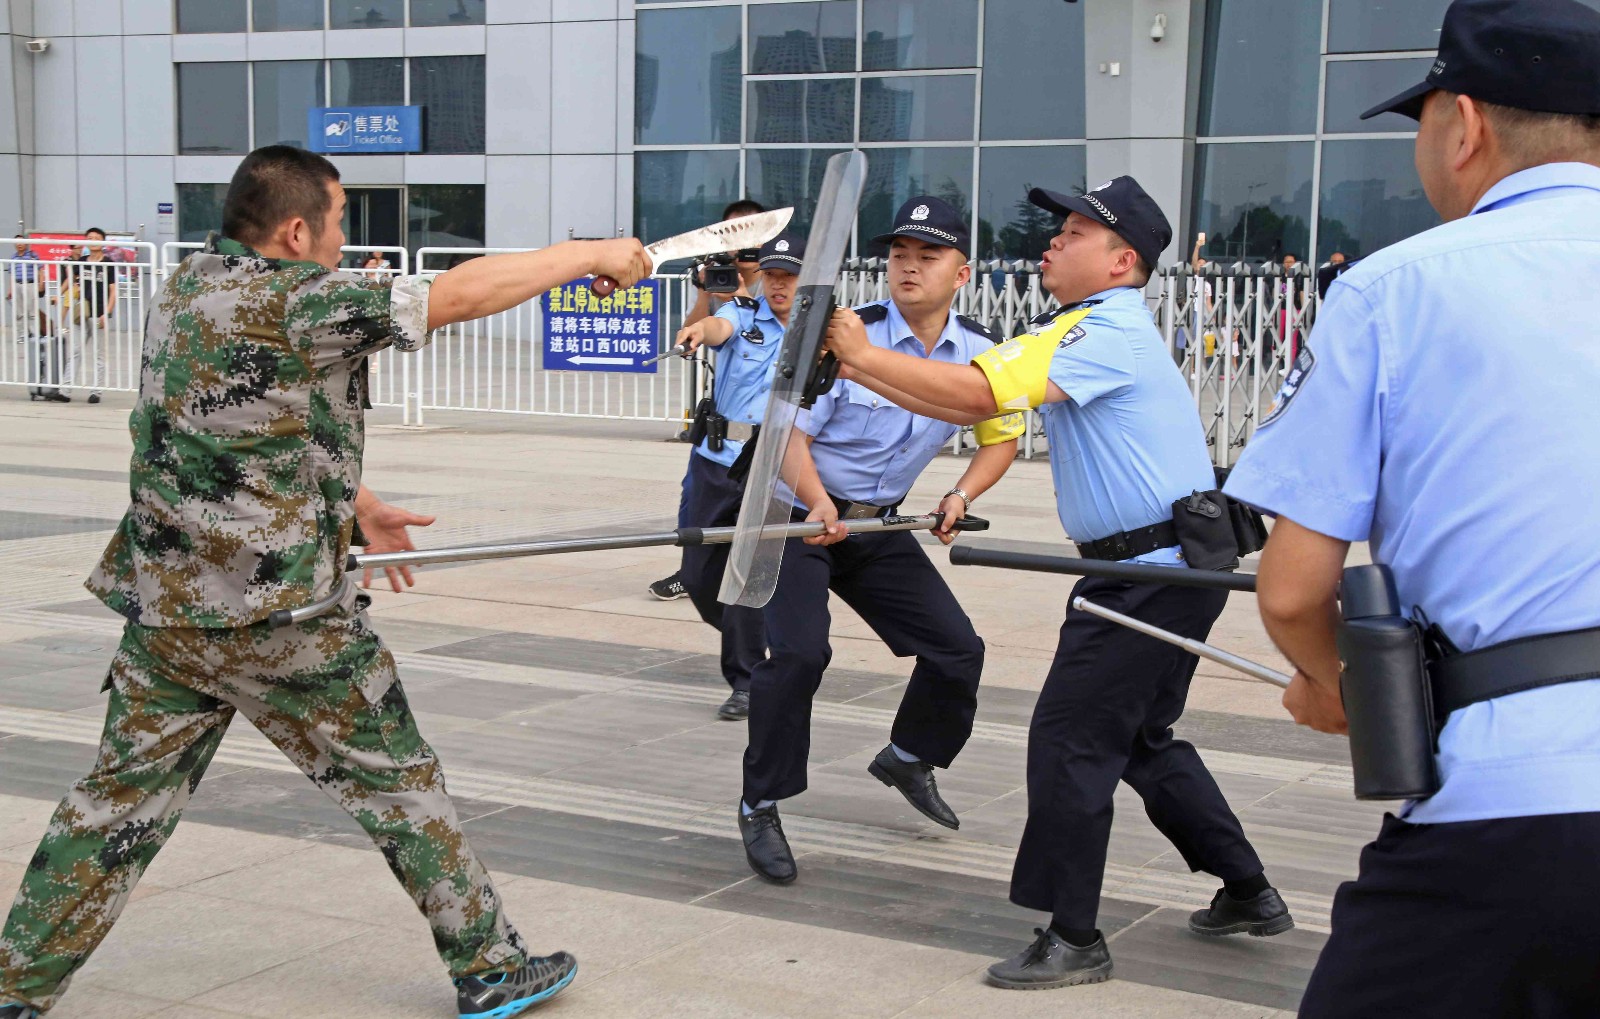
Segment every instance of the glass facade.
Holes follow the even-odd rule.
[[[483,247],[485,234],[485,189],[483,185],[450,184],[430,185],[413,184],[407,187],[407,243],[413,254],[419,247]]]
[[[432,154],[467,154],[484,152],[486,127],[486,84],[484,55],[469,56],[411,57],[410,104],[424,107],[425,152]]]
[[[1433,60],[1446,0],[1328,0],[1327,4],[1270,0],[1210,0],[1206,5],[1190,229],[1208,234],[1203,256],[1222,263],[1279,261],[1285,253],[1319,264],[1335,251],[1355,259],[1438,223],[1423,193],[1412,160],[1416,122],[1392,113],[1361,122],[1361,112],[1425,78]],[[1176,250],[1187,253],[1193,237],[1177,239]]]
[[[306,147],[307,110],[324,104],[324,61],[272,61],[253,63],[254,85],[254,145],[283,144]]]
[[[242,62],[176,64],[179,153],[184,154],[246,154],[250,149],[250,120],[244,113],[248,108],[248,65]]]
[[[337,59],[329,61],[330,73],[329,105],[405,105],[405,66],[403,57],[389,58]]]
[[[252,29],[257,32],[303,30],[320,30],[324,28],[324,0],[252,0],[251,7]]]
[[[486,19],[485,0],[410,0],[409,13],[411,27],[445,27],[459,25],[484,25]]]
[[[247,0],[176,0],[176,28],[179,33],[221,33],[245,31],[247,22]]]
[[[634,230],[639,237],[658,238],[714,219],[728,201],[747,195],[768,206],[796,205],[796,228],[807,228],[829,155],[854,147],[865,150],[870,168],[853,250],[876,255],[869,238],[885,230],[898,204],[918,193],[945,197],[970,219],[981,257],[1037,258],[1039,224],[1015,207],[1029,182],[1082,191],[1084,171],[1084,19],[1079,5],[1023,0],[747,0],[714,4],[689,0],[644,0],[636,10]]]
[[[229,185],[220,183],[180,184],[176,184],[178,240],[185,242],[203,242],[211,231],[221,232],[224,202]]]
[[[329,0],[330,28],[338,29],[392,28],[405,26],[405,0]]]

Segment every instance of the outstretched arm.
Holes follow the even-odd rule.
[[[850,371],[852,378],[909,410],[952,423],[968,424],[999,414],[993,393],[983,372],[970,364],[963,365],[918,358],[874,346],[867,338],[864,325],[852,309],[837,309],[830,321],[826,341],[828,347]],[[902,401],[902,397],[921,405]]]
[[[480,318],[513,308],[577,277],[588,274],[611,276],[621,289],[629,287],[650,274],[654,264],[641,243],[632,237],[597,241],[569,241],[535,251],[486,256],[469,261],[436,277],[430,289],[428,301],[428,330]]]

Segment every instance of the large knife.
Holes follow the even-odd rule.
[[[652,275],[663,263],[677,259],[758,247],[777,236],[788,224],[794,212],[792,206],[728,220],[657,241],[645,247],[653,260]],[[616,288],[616,280],[606,276],[598,276],[591,281],[590,288],[597,296],[606,297]]]

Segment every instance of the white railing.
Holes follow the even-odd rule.
[[[385,350],[369,360],[373,404],[400,407],[405,423],[421,424],[427,411],[466,411],[683,423],[705,390],[709,378],[703,359],[665,359],[654,374],[560,371],[543,368],[543,303],[538,298],[501,314],[439,330],[430,346],[415,355]],[[1293,273],[1244,266],[1210,267],[1201,276],[1182,265],[1163,271],[1147,292],[1158,325],[1192,390],[1215,464],[1229,466],[1255,430],[1314,319],[1317,302],[1313,276],[1304,267]],[[59,280],[81,270],[82,262],[39,262],[0,258],[6,313],[0,317],[0,385],[70,386],[72,391],[136,389],[146,310],[160,282],[198,243],[108,243],[133,254],[135,260],[118,262],[118,299],[104,322],[62,322]],[[1006,337],[1025,332],[1031,319],[1054,306],[1033,262],[983,261],[957,296],[954,309]],[[841,305],[857,305],[888,296],[884,261],[856,259],[845,265],[836,294]],[[659,344],[665,350],[695,294],[685,275],[659,276],[661,308]],[[429,248],[416,252],[415,271],[431,276],[473,256],[521,249]],[[351,256],[381,250],[392,264],[387,270],[358,270],[377,277],[409,273],[414,265],[406,249],[346,246]],[[1022,453],[1030,458],[1044,450],[1041,420],[1031,413]],[[965,429],[951,444],[957,453],[971,444]]]
[[[1,244],[38,246],[64,244],[113,249],[108,260],[96,262],[79,257],[67,260],[37,260],[0,257],[0,278],[4,312],[0,316],[0,385],[25,386],[36,395],[57,390],[79,399],[93,392],[137,389],[145,315],[159,272],[155,245],[145,242],[113,241],[63,241],[16,238]],[[113,292],[105,292],[102,280],[107,272],[114,275]]]

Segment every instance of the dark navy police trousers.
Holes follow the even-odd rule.
[[[748,746],[744,759],[744,802],[790,798],[806,789],[812,702],[830,660],[828,595],[831,590],[860,615],[896,656],[917,659],[890,733],[893,744],[935,766],[948,768],[971,734],[984,653],[984,642],[911,532],[861,533],[829,547],[810,546],[795,538],[788,542],[774,595],[763,611],[770,656],[752,671]]]
[[[727,544],[688,546],[683,549],[680,576],[694,606],[704,621],[721,632],[721,667],[724,678],[734,690],[749,690],[752,668],[766,657],[766,641],[760,608],[721,605],[717,598],[731,546]],[[727,469],[700,455],[691,452],[679,517],[679,527],[714,527],[735,525],[743,494],[743,485],[728,478]]]

